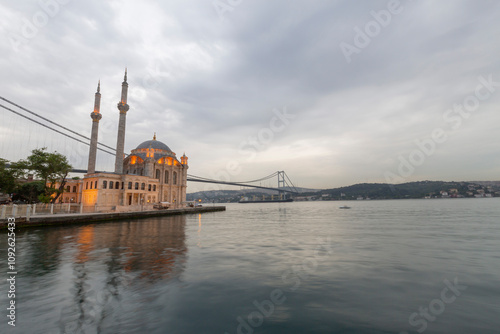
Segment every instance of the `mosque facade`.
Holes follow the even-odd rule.
[[[100,82],[95,97],[94,109],[91,113],[92,127],[87,174],[80,180],[81,200],[85,211],[95,211],[100,212],[145,210],[153,208],[154,204],[161,202],[168,202],[170,207],[177,208],[184,205],[186,198],[188,159],[185,154],[179,159],[173,151],[165,144],[156,139],[156,133],[151,140],[147,140],[139,144],[127,157],[124,153],[124,147],[126,123],[126,115],[129,109],[127,102],[128,85],[126,70],[122,87],[121,99],[117,106],[120,113],[116,149],[115,172],[99,172],[95,171],[99,121],[102,117],[100,110]]]

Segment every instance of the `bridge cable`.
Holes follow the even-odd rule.
[[[22,114],[7,107],[1,104],[0,103],[0,107],[1,107],[18,115],[40,125],[58,133],[84,144],[90,147],[90,143],[86,142],[67,134],[42,123]],[[98,150],[105,152],[112,155],[117,155],[115,154],[116,153],[110,152],[101,148],[97,147]]]
[[[226,181],[228,182],[240,184],[246,183],[250,183],[262,181],[269,179],[277,175],[278,171],[274,173],[259,179],[248,181]],[[211,181],[215,181],[219,182],[221,180],[217,180],[201,177],[189,174],[186,174],[190,177],[195,178],[202,180]]]
[[[81,137],[90,141],[90,138],[87,137],[77,132],[63,126],[44,117],[19,105],[1,96],[0,95],[0,99],[5,101],[25,111],[42,119],[48,122],[64,129],[65,130],[70,132]],[[116,149],[114,148],[98,142],[98,144],[114,151],[116,151]],[[51,128],[50,128],[50,129],[54,130]]]

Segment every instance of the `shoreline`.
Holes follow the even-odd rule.
[[[124,212],[73,214],[62,214],[48,215],[32,216],[28,222],[25,217],[15,217],[16,228],[47,226],[56,226],[95,222],[101,222],[128,219],[139,219],[153,217],[168,216],[211,212],[226,211],[226,206],[209,206],[205,207],[186,208],[166,210],[142,211]],[[0,231],[7,229],[7,225],[8,219],[0,220]]]

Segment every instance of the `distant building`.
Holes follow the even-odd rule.
[[[66,180],[63,191],[56,202],[63,203],[81,203],[82,185],[82,179],[71,179]],[[58,189],[60,186],[60,182],[55,183],[55,189]]]

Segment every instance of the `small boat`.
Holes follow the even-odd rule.
[[[340,206],[339,209],[350,209],[351,207],[344,205],[342,206]]]

